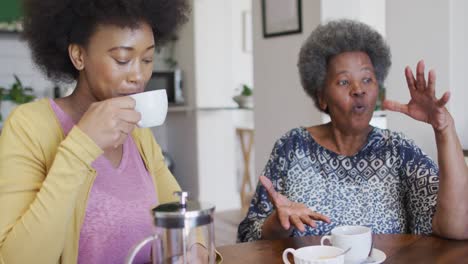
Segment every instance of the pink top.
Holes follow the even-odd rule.
[[[89,194],[85,216],[80,235],[78,262],[87,264],[100,263],[123,263],[131,248],[140,241],[154,232],[151,210],[158,202],[151,176],[147,170],[132,137],[128,136],[124,143],[122,159],[118,167],[114,168],[108,159],[102,155],[93,162],[92,166],[97,172],[97,176]],[[72,120],[54,101],[50,100],[51,105],[61,125],[66,136],[74,125]],[[134,263],[147,263],[151,261],[150,256],[151,246],[147,245],[135,258]]]

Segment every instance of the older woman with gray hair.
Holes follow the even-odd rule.
[[[420,61],[416,67],[416,76],[408,66],[405,74],[411,98],[408,104],[385,100],[384,107],[388,110],[401,112],[417,120],[430,124],[433,128],[437,145],[438,165],[409,139],[402,134],[369,125],[378,98],[379,88],[383,84],[391,64],[390,49],[380,34],[365,24],[350,20],[337,20],[317,27],[303,45],[299,55],[298,66],[303,87],[319,110],[329,114],[332,121],[322,125],[294,128],[288,132],[277,141],[256,190],[246,217],[239,226],[238,240],[242,242],[263,239],[272,239],[291,236],[318,235],[328,234],[335,227],[341,225],[362,225],[371,226],[374,233],[396,233],[435,234],[452,239],[468,239],[468,171],[452,117],[445,107],[449,99],[449,93],[445,93],[439,100],[435,95],[435,72],[430,70],[426,81],[424,61]]]

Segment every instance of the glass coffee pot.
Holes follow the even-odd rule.
[[[193,201],[187,201],[188,192],[173,192],[180,197],[180,201],[158,205],[152,211],[154,222],[156,229],[154,234],[146,238],[133,247],[127,258],[126,263],[130,264],[140,249],[150,242],[152,243],[152,263],[158,264],[167,263],[179,263],[183,264],[196,263],[207,263],[211,264],[215,263],[214,229],[213,218],[215,207],[209,204]]]

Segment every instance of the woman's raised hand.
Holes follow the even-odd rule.
[[[270,199],[276,209],[276,213],[277,219],[281,225],[284,230],[290,230],[291,225],[298,229],[299,231],[304,232],[305,230],[305,225],[308,225],[312,227],[316,227],[316,220],[322,221],[330,223],[330,219],[328,217],[321,214],[313,211],[302,203],[293,202],[275,190],[272,183],[268,178],[264,176],[259,177],[261,183],[266,189]]]
[[[141,119],[141,115],[135,109],[135,100],[127,95],[123,97],[118,97],[91,104],[88,109],[82,117],[77,125],[80,129],[90,137],[103,150],[121,145],[136,126],[137,122]]]
[[[382,103],[385,109],[403,113],[417,120],[425,122],[431,125],[437,131],[441,131],[448,127],[452,120],[450,115],[445,106],[449,100],[450,94],[449,92],[445,92],[440,99],[437,99],[435,95],[436,75],[434,70],[429,70],[427,82],[425,76],[425,68],[424,61],[420,60],[418,63],[416,69],[416,79],[409,65],[405,69],[405,74],[411,98],[408,104],[402,104],[396,101],[386,100]]]

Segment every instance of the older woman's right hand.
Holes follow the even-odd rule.
[[[141,119],[141,115],[135,109],[135,100],[127,96],[122,97],[118,97],[91,104],[88,109],[82,117],[77,125],[81,130],[85,133],[103,150],[121,145],[136,126],[137,122]]]
[[[316,227],[316,220],[330,223],[330,219],[328,217],[313,211],[304,204],[290,201],[289,199],[275,190],[271,181],[266,176],[260,176],[259,179],[261,183],[266,189],[270,199],[276,210],[269,216],[265,222],[263,231],[265,239],[270,235],[265,233],[265,230],[268,233],[274,232],[279,229],[268,225],[280,225],[284,235],[284,231],[288,231],[289,234],[291,230],[291,225],[298,229],[299,231],[304,232],[305,230],[305,225]]]

